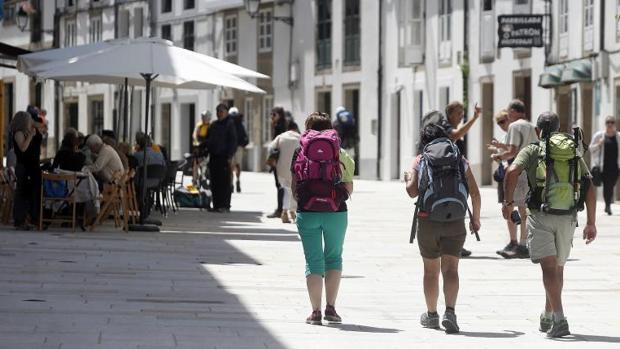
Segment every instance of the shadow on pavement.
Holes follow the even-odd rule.
[[[554,340],[564,342],[591,342],[612,343],[620,343],[620,337],[603,336],[593,335],[587,335],[572,333],[572,335],[568,337],[554,339]]]
[[[503,257],[485,256],[477,256],[471,255],[473,256],[463,257],[459,259],[462,260],[502,260],[504,259]]]
[[[357,332],[378,333],[397,333],[402,332],[402,330],[389,328],[384,328],[352,324],[330,324],[325,327],[336,328],[343,331]]]
[[[504,330],[504,332],[474,332],[460,331],[457,335],[468,337],[485,338],[516,338],[525,334],[522,332],[508,330]]]

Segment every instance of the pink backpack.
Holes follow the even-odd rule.
[[[300,206],[309,211],[338,211],[341,202],[343,201],[336,185],[340,183],[341,173],[339,156],[340,148],[340,140],[336,130],[329,129],[323,131],[307,130],[302,136],[300,140],[301,147],[293,165],[293,170],[298,181],[297,186],[297,193],[300,200]]]

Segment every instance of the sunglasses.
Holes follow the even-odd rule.
[[[497,125],[502,125],[506,123],[506,122],[505,118],[504,120],[501,120],[497,122]]]
[[[615,124],[615,121],[609,120],[611,121],[606,121],[606,124]]]

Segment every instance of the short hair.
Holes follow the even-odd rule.
[[[503,109],[501,110],[495,114],[494,118],[496,122],[500,121],[501,120],[508,117],[508,111],[505,109]]]
[[[73,128],[67,128],[64,133],[63,138],[60,145],[64,145],[68,147],[72,147],[76,145],[79,145],[80,141],[77,130]]]
[[[103,142],[101,138],[97,135],[93,135],[90,135],[86,141],[86,145],[90,147],[103,145]]]
[[[446,106],[445,111],[447,117],[448,115],[448,117],[455,111],[460,108],[464,110],[464,106],[461,102],[457,101],[452,101]]]
[[[326,113],[318,112],[314,112],[309,115],[305,121],[305,126],[306,130],[310,130],[310,129],[318,131],[322,131],[328,129],[333,129],[330,116]]]
[[[525,114],[526,110],[526,108],[524,102],[518,99],[513,99],[509,104],[507,109],[510,110],[512,109],[513,110],[518,113]]]
[[[298,125],[293,119],[289,120],[287,130],[292,131],[290,130],[296,131],[300,130],[299,129]]]
[[[612,115],[608,115],[607,117],[606,115],[605,122],[611,121],[616,122],[616,118]]]
[[[108,137],[116,140],[117,139],[116,134],[114,130],[105,129],[101,131],[101,136],[104,137]]]
[[[148,136],[144,133],[140,131],[136,132],[135,140],[137,145],[141,148],[143,149],[146,148],[146,147],[148,143]]]
[[[226,112],[228,111],[228,107],[223,103],[221,103],[216,106],[216,112]]]
[[[546,138],[548,136],[553,132],[559,131],[560,126],[560,122],[559,118],[557,114],[550,111],[541,113],[537,120],[536,127],[540,130],[542,134],[542,138]]]

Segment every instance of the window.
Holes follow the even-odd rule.
[[[569,16],[569,10],[568,6],[569,2],[568,0],[560,0],[559,3],[559,57],[566,57],[568,54],[569,39],[568,38]]]
[[[560,34],[567,33],[568,33],[568,0],[560,0],[559,22],[559,30]]]
[[[254,118],[253,103],[253,99],[251,98],[246,98],[244,102],[244,111],[245,121],[247,128],[247,133],[249,141],[251,144],[253,141],[253,129],[254,123],[253,116]]]
[[[14,3],[9,3],[5,2],[2,6],[2,10],[4,13],[2,19],[3,25],[5,25],[14,24],[16,19],[16,7]]]
[[[192,21],[186,21],[188,22],[184,22],[183,29],[183,47],[186,49],[190,50],[194,50],[194,43],[195,39],[194,34],[194,22]]]
[[[319,91],[317,94],[317,99],[316,103],[317,107],[316,111],[320,112],[325,113],[331,116],[331,91]]]
[[[493,9],[493,0],[483,0],[483,11],[492,11]]]
[[[331,36],[332,0],[317,0],[317,11],[318,15],[317,26],[316,54],[317,58],[316,67],[318,69],[326,69],[331,67]]]
[[[584,36],[583,49],[586,51],[592,51],[594,48],[594,0],[584,0]]]
[[[344,28],[344,65],[360,65],[360,48],[361,44],[360,17],[360,0],[346,0],[345,5]]]
[[[160,35],[162,39],[168,40],[172,41],[171,28],[171,24],[161,25],[161,31]]]
[[[497,33],[495,29],[495,24],[496,20],[493,8],[493,0],[482,0],[482,8],[480,24],[480,61],[484,63],[492,62],[495,57],[495,42]]]
[[[233,56],[237,54],[237,16],[226,16],[225,19],[225,27],[224,31],[225,53],[226,56]]]
[[[161,0],[161,13],[168,13],[172,11],[172,0]]]
[[[260,11],[258,20],[259,30],[258,36],[259,40],[259,44],[258,48],[259,52],[272,52],[273,28],[272,10],[264,10]]]
[[[449,63],[451,58],[451,24],[452,4],[452,0],[439,0],[439,37],[440,41],[439,54],[439,58],[440,62],[445,63]]]
[[[399,7],[399,14],[398,18],[399,22],[398,30],[399,60],[399,65],[403,66],[422,63],[424,54],[424,0],[400,0]]]
[[[262,142],[263,144],[267,143],[271,141],[271,112],[273,108],[273,96],[263,96],[262,119]]]
[[[184,0],[184,9],[186,10],[190,9],[194,9],[195,7],[195,0]]]
[[[134,38],[139,38],[143,36],[144,16],[144,9],[141,7],[136,7],[134,13],[134,19],[133,23],[134,27]]]
[[[99,16],[94,16],[90,18],[90,23],[89,32],[90,42],[93,43],[98,42],[102,40],[102,19],[101,15],[97,15]]]
[[[130,18],[130,14],[128,10],[121,10],[120,12],[119,10],[118,27],[118,38],[128,38],[129,36]]]
[[[102,100],[92,100],[90,106],[91,108],[90,113],[92,116],[92,122],[91,133],[96,134],[100,134],[104,127],[104,106]]]
[[[71,7],[75,5],[75,0],[67,0],[66,6]]]
[[[75,20],[70,20],[65,22],[65,31],[64,46],[67,47],[75,46],[76,44],[77,39],[76,24]]]

